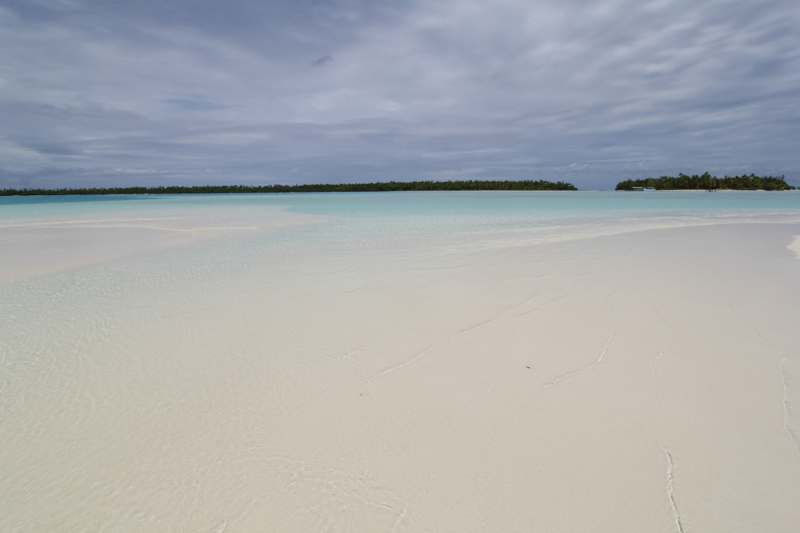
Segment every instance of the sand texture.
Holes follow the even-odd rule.
[[[277,256],[244,239],[161,243],[162,230],[127,228],[104,236],[132,253],[68,261],[40,275],[23,275],[47,251],[17,243],[12,273],[0,286],[0,531],[217,532],[470,532],[474,531],[609,532],[794,532],[800,519],[800,262],[789,246],[800,232],[800,224],[775,221],[655,229],[529,245],[448,249],[324,252],[310,246]],[[42,244],[64,229],[27,229]],[[87,228],[70,238],[96,244],[98,229]]]

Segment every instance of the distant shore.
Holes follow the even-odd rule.
[[[386,182],[343,184],[314,184],[247,186],[242,185],[230,186],[179,186],[92,188],[32,189],[0,189],[0,196],[86,195],[137,194],[214,194],[237,193],[299,193],[322,192],[380,192],[403,191],[466,191],[475,190],[486,191],[490,190],[509,191],[515,190],[540,191],[574,191],[578,190],[573,184],[559,181],[554,183],[546,180],[492,181],[468,180],[470,181],[436,181]]]
[[[637,180],[626,180],[618,183],[615,190],[631,191],[644,189],[667,190],[755,190],[774,191],[793,190],[797,188],[786,183],[785,176],[766,176],[760,177],[753,174],[731,177],[718,178],[707,173],[689,176],[681,173],[678,177],[663,176],[657,179],[650,178]]]

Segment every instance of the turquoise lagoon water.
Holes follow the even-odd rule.
[[[431,216],[438,217],[480,215],[517,220],[558,219],[562,217],[599,216],[674,216],[723,215],[735,213],[783,213],[800,209],[800,192],[766,192],[744,191],[708,193],[699,191],[673,192],[660,191],[639,193],[606,191],[570,192],[510,192],[492,191],[486,192],[297,193],[273,194],[144,195],[0,197],[0,221],[22,218],[57,218],[89,213],[111,215],[135,210],[144,214],[170,209],[177,211],[235,209],[244,211],[272,206],[309,214],[362,217],[377,216]]]
[[[256,194],[117,196],[0,197],[0,229],[12,230],[15,226],[90,227],[107,225],[157,227],[180,225],[199,228],[235,228],[230,230],[199,232],[216,238],[191,240],[190,244],[69,273],[38,277],[33,285],[43,285],[39,297],[48,298],[51,291],[74,290],[77,282],[90,291],[102,286],[111,294],[131,292],[130,284],[150,280],[164,293],[189,293],[200,283],[218,282],[220,290],[246,290],[250,284],[293,278],[310,269],[323,278],[330,272],[358,269],[367,272],[398,268],[398,261],[406,261],[406,268],[415,268],[415,258],[452,256],[461,259],[465,252],[532,245],[653,228],[748,221],[796,221],[800,215],[800,192],[635,192],[589,191],[585,192],[465,192]],[[31,293],[20,299],[19,292],[23,280],[5,282],[6,307],[14,300],[35,314],[38,299]],[[294,223],[273,228],[275,220],[291,219]]]
[[[693,220],[717,220],[800,213],[800,193],[790,192],[773,193],[740,191],[711,193],[691,191],[681,192],[633,192],[592,191],[588,192],[466,192],[258,194],[115,196],[13,197],[0,197],[0,225],[88,220],[106,220],[191,217],[245,219],[282,211],[303,215],[313,215],[326,222],[312,232],[322,238],[363,237],[468,233],[473,234],[512,230],[525,230],[625,223],[632,229],[664,219],[689,223]],[[305,232],[305,238],[314,237]]]
[[[0,197],[0,229],[17,226],[72,227],[113,225],[126,226],[198,228],[203,235],[217,235],[217,240],[198,240],[190,247],[168,251],[140,260],[154,264],[141,268],[146,271],[199,269],[247,277],[268,268],[296,270],[297,265],[350,260],[393,262],[389,255],[450,254],[473,250],[515,247],[654,228],[727,222],[783,220],[800,216],[800,192],[624,192],[602,191],[570,192],[492,192],[431,192],[179,195],[144,195],[36,197]],[[274,224],[287,219],[292,224]]]

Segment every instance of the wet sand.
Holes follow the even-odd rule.
[[[3,285],[0,487],[0,529],[7,531],[375,531],[400,532],[524,531],[791,532],[800,521],[800,329],[800,261],[789,246],[800,232],[798,223],[711,225],[641,231],[534,245],[438,252],[310,256],[301,251],[278,262],[227,263],[223,244],[145,252],[51,273],[7,280]]]
[[[68,270],[99,263],[150,254],[179,247],[208,245],[222,240],[237,239],[256,233],[273,232],[324,221],[324,217],[300,216],[274,207],[265,209],[258,217],[237,215],[235,212],[226,216],[142,216],[134,211],[124,211],[118,216],[57,217],[40,219],[0,221],[0,281]]]

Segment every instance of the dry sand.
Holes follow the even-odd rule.
[[[132,531],[241,532],[275,531],[440,532],[501,531],[794,532],[800,522],[800,328],[800,261],[788,247],[800,230],[795,223],[714,225],[642,231],[556,243],[460,253],[339,257],[317,263],[304,257],[237,277],[213,275],[213,263],[198,263],[190,277],[170,278],[163,254],[152,253],[48,275],[6,281],[3,295],[25,296],[30,306],[6,301],[2,333],[2,402],[0,412],[0,531]],[[22,246],[15,253],[40,253]]]

